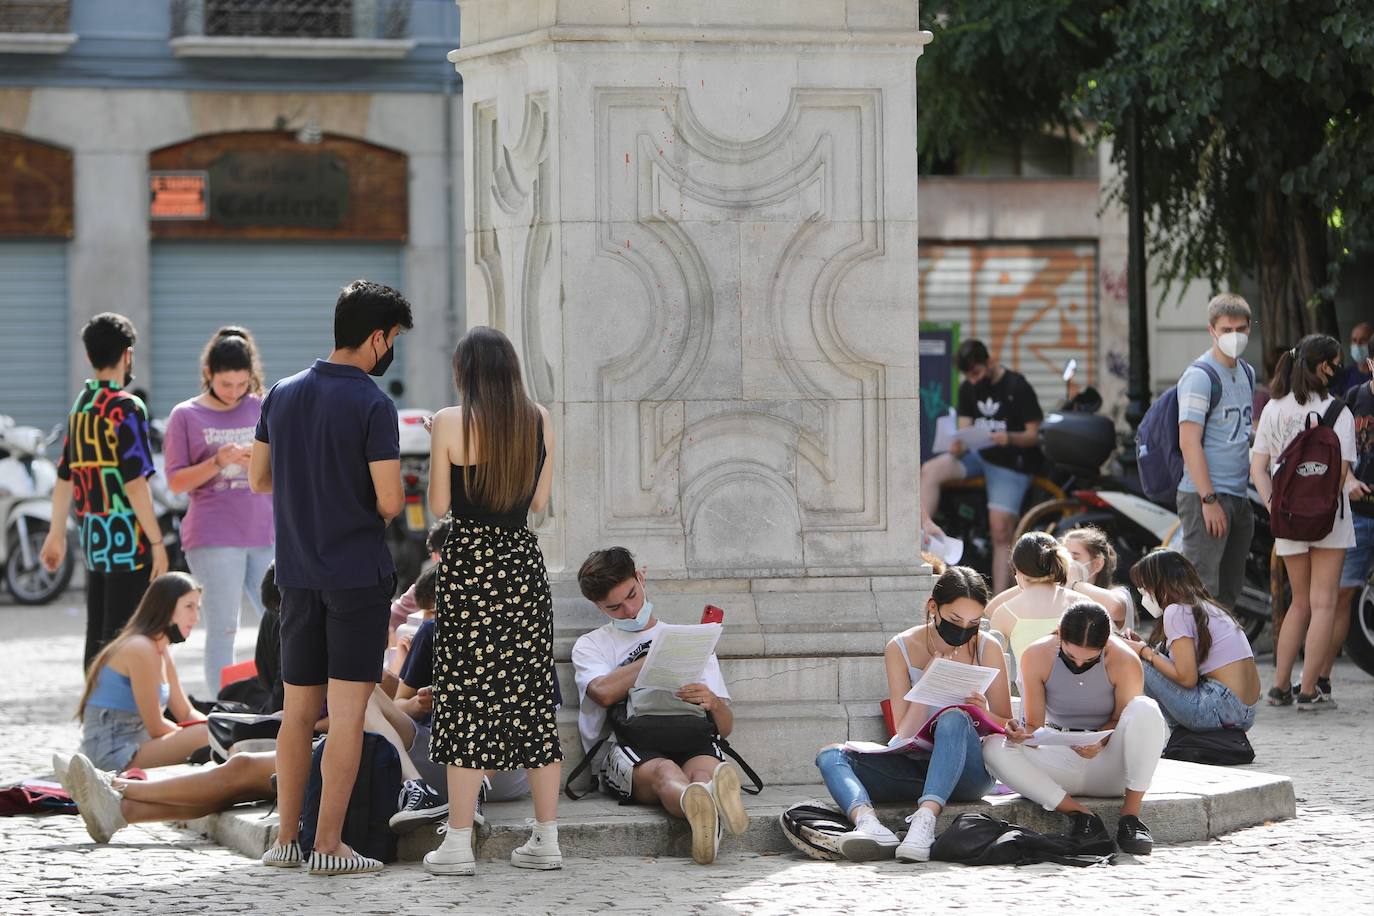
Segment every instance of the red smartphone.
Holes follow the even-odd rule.
[[[723,624],[724,616],[724,611],[719,607],[709,604],[705,606],[701,620],[701,624]]]

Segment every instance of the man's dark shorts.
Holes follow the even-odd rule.
[[[387,642],[391,600],[395,584],[394,576],[388,576],[385,582],[362,588],[338,590],[283,588],[281,603],[282,676],[285,683],[297,686],[317,686],[326,684],[329,679],[378,683],[381,678]]]
[[[654,750],[646,750],[636,747],[631,749],[639,758],[639,764],[654,759],[669,759],[680,768],[693,758],[703,756],[724,760],[724,754],[713,741],[705,741],[698,748],[694,748],[682,753],[670,754]]]

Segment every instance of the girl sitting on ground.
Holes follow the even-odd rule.
[[[1139,658],[1125,642],[1111,635],[1111,620],[1102,606],[1082,599],[1063,614],[1056,633],[1036,641],[1022,654],[1022,717],[1006,725],[1006,735],[986,738],[983,749],[989,771],[1003,783],[1048,810],[1070,816],[1070,834],[1084,852],[1111,851],[1111,840],[1101,819],[1073,797],[1077,794],[1106,797],[1124,796],[1115,844],[1123,852],[1144,855],[1152,850],[1152,838],[1139,817],[1143,798],[1151,782],[1166,740],[1166,725],[1156,702],[1143,694],[1143,674]],[[1026,747],[1025,743],[1041,726],[1063,732],[1106,731],[1106,736],[1087,745]]]
[[[1192,564],[1180,552],[1161,548],[1145,556],[1131,570],[1131,580],[1141,592],[1143,606],[1156,621],[1154,631],[1147,641],[1133,640],[1128,642],[1144,663],[1144,691],[1158,702],[1169,726],[1178,725],[1197,732],[1230,727],[1248,730],[1253,723],[1262,688],[1253,653],[1241,626],[1207,591]]]
[[[1020,656],[1030,644],[1054,631],[1064,611],[1084,598],[1068,587],[1072,558],[1067,549],[1048,533],[1033,531],[1022,536],[1013,547],[1011,559],[1016,585],[995,597],[989,604],[986,612],[990,618],[991,628],[1003,636],[1011,653],[1014,670],[1019,669]]]
[[[85,688],[76,713],[82,724],[81,752],[100,770],[119,772],[131,767],[150,768],[183,763],[192,753],[209,744],[205,717],[190,705],[179,681],[169,646],[184,641],[198,621],[202,590],[190,575],[176,572],[161,575],[148,588],[130,620],[111,643],[96,656],[88,670]],[[164,717],[164,710],[171,712],[174,722]]]
[[[863,861],[895,856],[902,861],[928,861],[937,818],[949,800],[975,801],[992,790],[994,783],[983,764],[979,735],[970,714],[956,707],[942,711],[906,701],[905,696],[935,659],[996,668],[1000,672],[986,695],[974,693],[965,701],[984,710],[994,722],[1004,723],[1011,714],[1010,694],[1002,652],[996,642],[979,628],[989,592],[982,576],[968,567],[954,566],[939,575],[927,604],[925,622],[893,637],[884,649],[893,716],[897,726],[896,741],[915,736],[936,713],[932,752],[867,754],[846,750],[841,743],[823,747],[816,761],[829,791],[856,828],[838,839],[839,850],[848,860]],[[872,802],[917,802],[904,842],[880,823]]]

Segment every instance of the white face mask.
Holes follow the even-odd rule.
[[[1075,561],[1070,564],[1068,575],[1067,584],[1070,588],[1079,582],[1091,581],[1091,573],[1089,567],[1085,564],[1079,561]]]
[[[612,625],[617,629],[628,632],[638,632],[644,629],[652,615],[653,606],[651,602],[646,600],[635,618],[612,618]]]
[[[1229,358],[1234,359],[1239,358],[1246,348],[1248,343],[1248,334],[1244,332],[1234,331],[1222,334],[1217,337],[1217,345],[1221,352]]]
[[[1148,592],[1142,592],[1141,599],[1142,606],[1152,617],[1157,619],[1161,617],[1163,613],[1163,609],[1152,594]]]
[[[1361,364],[1369,358],[1370,351],[1368,344],[1356,344],[1352,343],[1350,347],[1350,355],[1352,360],[1357,366]]]

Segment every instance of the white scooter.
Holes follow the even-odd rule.
[[[51,495],[57,481],[56,465],[44,455],[47,447],[61,437],[63,428],[60,424],[47,436],[37,428],[17,426],[9,416],[0,416],[0,532],[0,563],[3,567],[5,585],[16,602],[25,605],[41,605],[51,601],[68,586],[74,571],[74,550],[68,549],[59,568],[50,574],[40,560],[41,549],[52,523]],[[68,517],[66,524],[69,540],[75,537],[75,523]]]

